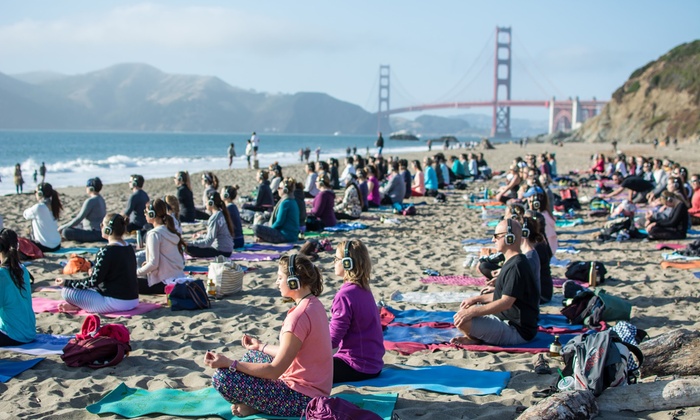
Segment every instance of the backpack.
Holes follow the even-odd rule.
[[[75,254],[71,254],[68,261],[63,269],[63,274],[68,275],[74,274],[80,272],[88,272],[91,267],[90,262],[86,260],[86,259]]]
[[[567,265],[565,275],[567,279],[583,281],[588,283],[591,266],[591,262],[572,262]],[[604,283],[607,270],[601,262],[595,262],[595,266],[597,274],[597,283],[600,284]]]
[[[208,309],[212,306],[205,286],[202,280],[196,279],[198,280],[192,280],[182,283],[176,283],[168,296],[171,303],[171,311],[184,310]]]
[[[73,367],[85,366],[95,369],[118,365],[131,350],[129,342],[129,331],[121,324],[106,324],[100,328],[100,318],[96,315],[89,315],[84,321],[80,333],[70,340],[63,349],[62,359],[68,366]]]
[[[18,237],[18,250],[20,254],[20,258],[23,260],[28,260],[40,258],[44,258],[44,255],[40,248],[37,247],[33,242],[26,238]]]
[[[630,383],[634,383],[638,374],[638,369],[632,370],[628,368],[630,359],[633,355],[637,358],[638,366],[642,366],[644,358],[642,353],[637,346],[623,342],[614,330],[606,330],[597,333],[578,335],[565,344],[562,350],[562,355],[566,364],[562,374],[574,377],[574,390],[590,390],[597,397],[608,387],[626,386]]]
[[[570,304],[565,307],[561,310],[561,314],[565,315],[571,324],[584,324],[592,327],[596,327],[600,325],[602,321],[625,321],[630,319],[632,306],[629,302],[621,298],[610,295],[603,289],[599,288],[593,290],[585,290],[577,293],[573,298]]]
[[[331,397],[319,396],[311,399],[305,410],[304,415],[308,420],[381,420],[381,417],[375,413],[358,407],[354,404],[348,401],[338,397]]]

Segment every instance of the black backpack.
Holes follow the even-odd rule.
[[[567,265],[565,276],[567,279],[583,281],[588,283],[591,266],[591,262],[582,262],[572,262]],[[597,273],[597,283],[600,284],[604,283],[607,271],[602,263],[595,261],[595,266]]]

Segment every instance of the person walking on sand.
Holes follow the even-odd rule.
[[[45,181],[46,171],[46,167],[44,162],[43,161],[39,169],[39,173],[41,177],[41,183],[44,183]]]
[[[319,162],[320,158],[321,149],[320,146],[318,146],[315,151],[316,157],[316,162]]]
[[[228,148],[228,152],[229,164],[228,163],[229,168],[231,168],[233,159],[236,156],[235,147],[234,143],[232,142]]]
[[[38,173],[36,169],[35,170],[33,174],[33,180],[35,184],[37,183],[38,175]]]
[[[253,147],[253,155],[256,160],[257,158],[258,151],[259,145],[259,138],[255,131],[253,132],[250,139],[251,142]]]
[[[23,185],[24,181],[22,175],[21,167],[19,163],[18,162],[15,166],[14,175],[14,181],[16,188],[16,194],[19,194],[23,193]]]
[[[382,153],[384,145],[384,139],[381,132],[380,131],[377,139],[375,143],[375,146],[378,148],[377,153],[380,157],[382,154]]]
[[[248,138],[246,147],[245,152],[247,162],[247,166],[250,170],[251,166],[251,155],[253,155],[253,148],[252,141]]]

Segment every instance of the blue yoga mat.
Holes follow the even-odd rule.
[[[87,407],[87,411],[94,414],[101,414],[112,413],[129,418],[141,417],[150,414],[164,414],[181,417],[193,417],[216,416],[226,419],[238,418],[231,414],[231,405],[214,388],[207,388],[195,391],[187,391],[172,389],[162,389],[153,391],[131,388],[122,383],[98,402]],[[345,399],[367,410],[373,411],[386,420],[390,420],[397,398],[397,394],[377,394],[371,395],[349,394],[338,394],[337,396]],[[250,419],[262,418],[277,419],[287,418],[260,414],[244,417]],[[295,420],[299,417],[290,417]]]
[[[350,223],[339,223],[334,226],[330,227],[325,227],[324,230],[333,232],[342,231],[349,231],[361,229],[367,229],[367,225],[361,223],[355,222]]]
[[[490,238],[487,238],[483,239],[465,239],[461,241],[461,244],[488,244],[492,243],[492,239]]]
[[[413,310],[397,310],[385,305],[385,309],[395,315],[394,323],[413,324],[432,322],[449,323],[453,323],[453,318],[456,312],[452,311],[434,311],[411,309]],[[538,325],[544,328],[558,327],[576,330],[583,329],[583,325],[573,325],[569,324],[567,319],[564,315],[554,314],[540,314]],[[415,341],[413,340],[387,340],[390,341]]]
[[[70,336],[65,336],[46,334],[37,334],[35,340],[27,344],[19,346],[12,346],[0,347],[0,350],[10,351],[34,355],[62,354],[65,346],[72,337]]]
[[[37,358],[29,360],[23,361],[0,360],[0,382],[4,383],[13,377],[31,368],[43,360],[45,358]]]
[[[69,247],[65,248],[62,248],[56,251],[46,253],[50,254],[63,255],[75,253],[76,254],[87,253],[96,254],[100,248],[96,247]]]
[[[384,340],[392,342],[410,342],[424,344],[447,343],[453,338],[465,335],[458,328],[445,328],[421,327],[393,326],[387,326],[384,331]]]
[[[510,379],[510,372],[481,371],[462,368],[447,365],[418,367],[399,365],[386,367],[378,377],[373,379],[342,384],[357,387],[407,387],[411,389],[420,389],[448,394],[461,395],[486,395],[493,394],[500,395],[501,391],[506,387]]]

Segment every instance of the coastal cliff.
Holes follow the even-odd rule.
[[[571,134],[570,141],[598,142],[616,140],[623,142],[652,142],[655,138],[661,141],[667,138],[683,141],[697,141],[700,137],[700,39],[677,46],[656,60],[634,71],[626,82],[612,94],[612,98],[599,115],[585,122],[580,129]]]

